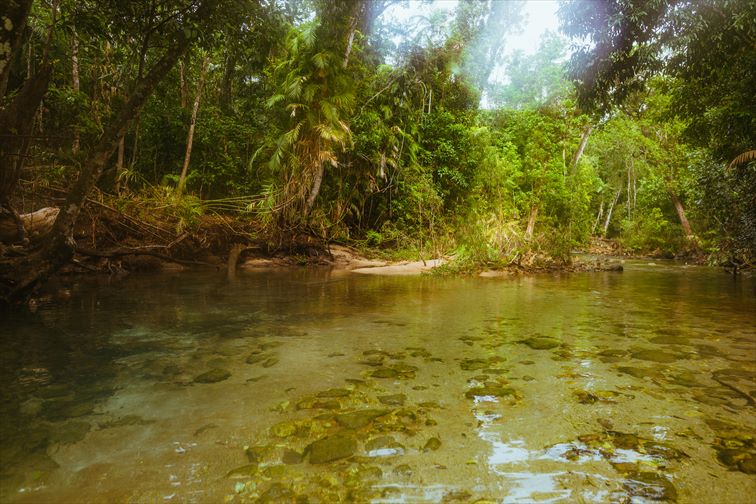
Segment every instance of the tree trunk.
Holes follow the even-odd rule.
[[[630,162],[626,162],[627,168],[627,204],[626,202],[627,210],[627,216],[629,220],[631,217],[632,204],[631,203],[632,199],[632,195],[631,184],[633,173],[633,160],[631,157]]]
[[[318,162],[315,172],[312,187],[307,199],[306,202],[304,215],[308,216],[313,207],[320,190],[325,170],[325,166],[323,162]]]
[[[225,59],[225,66],[220,89],[219,105],[221,110],[224,114],[228,114],[231,110],[232,84],[235,71],[236,62],[236,58],[231,49],[229,49]]]
[[[241,252],[245,249],[244,245],[240,244],[235,244],[231,249],[229,253],[229,258],[227,264],[227,279],[230,281],[234,281],[236,278],[236,272],[237,266]]]
[[[602,199],[597,215],[597,217],[592,228],[592,230],[591,235],[595,235],[596,231],[596,230],[603,215],[604,209],[604,202]]]
[[[76,31],[74,28],[72,35],[72,54],[71,58],[72,70],[72,91],[77,94],[80,92],[80,87],[79,68],[78,57],[79,45]],[[74,137],[72,145],[72,152],[74,155],[78,154],[80,147],[80,132],[78,126],[74,126],[74,130],[73,133]]]
[[[124,172],[125,142],[125,135],[119,139],[118,144],[117,150],[116,173],[116,193],[120,194],[122,188]]]
[[[539,205],[535,204],[530,211],[528,222],[525,235],[525,239],[529,241],[532,239],[533,234],[536,221],[539,210]]]
[[[33,0],[16,0],[9,2],[3,2],[2,15],[3,26],[0,27],[0,99],[5,98],[9,77],[12,69],[12,65],[18,52],[22,48],[27,19],[32,7]]]
[[[576,152],[572,162],[571,169],[571,173],[574,173],[577,167],[579,161],[583,153],[588,141],[590,134],[592,130],[592,126],[589,124],[583,132],[579,146],[578,150]]]
[[[178,62],[179,67],[180,87],[180,104],[183,109],[187,108],[188,102],[188,88],[186,76],[186,72],[185,65],[183,61]]]
[[[674,205],[680,221],[682,227],[687,239],[691,240],[695,239],[695,235],[686,216],[684,207],[681,201],[675,192],[668,188],[668,193]]]
[[[8,203],[22,171],[34,124],[34,118],[44,95],[46,94],[52,73],[51,65],[47,64],[31,78],[27,80],[21,90],[6,107],[0,110],[0,157],[0,206]]]
[[[197,115],[200,103],[201,95],[205,76],[209,63],[209,57],[205,57],[203,63],[200,73],[194,102],[193,106],[188,134],[184,161],[177,188],[177,194],[181,195],[184,189],[190,161]]]
[[[34,119],[51,80],[52,70],[49,55],[57,19],[57,0],[53,0],[51,8],[51,18],[47,33],[47,38],[40,70],[32,77],[27,78],[19,93],[4,107],[0,111],[0,187],[0,208],[9,209],[11,214],[17,217],[17,213],[11,208],[10,197],[16,186],[22,171],[34,126]],[[7,79],[11,69],[12,58],[19,49],[12,44],[20,45],[22,34],[14,31],[19,27],[25,27],[26,21],[32,2],[20,1],[13,3],[4,18],[3,25],[0,29],[0,53],[0,83],[3,97],[7,89]],[[23,235],[23,226],[19,225],[19,233]]]
[[[613,210],[621,194],[621,189],[618,189],[616,194],[612,201],[608,210],[606,219],[603,228],[603,237],[606,237],[611,220]]]

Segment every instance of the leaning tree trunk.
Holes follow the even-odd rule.
[[[581,158],[588,141],[590,134],[592,130],[592,126],[589,124],[583,132],[578,150],[576,152],[571,165],[571,173],[574,173]]]
[[[683,205],[681,201],[675,192],[669,189],[668,188],[668,192],[673,203],[682,227],[687,239],[690,240],[695,240],[695,235],[689,222],[686,216],[685,210]]]
[[[40,70],[33,76],[28,76],[21,89],[5,107],[0,110],[0,189],[0,214],[7,213],[15,220],[19,241],[26,241],[24,226],[17,212],[11,204],[11,197],[14,192],[23,169],[34,126],[34,119],[42,99],[47,91],[52,74],[52,65],[49,57],[57,16],[57,0],[52,1],[52,13]],[[33,2],[29,0],[18,0],[6,6],[2,19],[4,24],[0,29],[0,99],[5,97],[12,62],[22,43],[27,19]]]
[[[610,224],[613,211],[616,204],[621,194],[621,187],[617,192],[610,205],[608,209],[607,216],[603,228],[603,237],[605,238],[608,232],[608,229]]]
[[[6,107],[0,110],[0,173],[0,207],[16,220],[20,240],[24,241],[24,231],[17,214],[11,205],[11,198],[14,193],[24,166],[33,128],[35,115],[44,95],[46,94],[52,73],[51,65],[46,64],[39,72],[25,82],[21,90]]]
[[[530,211],[528,222],[525,235],[525,240],[531,240],[533,235],[536,221],[539,210],[539,205],[535,204]]]
[[[6,282],[11,281],[13,286],[1,297],[7,302],[17,301],[27,295],[34,287],[72,259],[75,247],[73,236],[73,229],[85,199],[100,177],[104,167],[113,154],[121,137],[125,135],[130,123],[140,110],[156,87],[168,73],[188,47],[190,40],[180,31],[174,43],[148,73],[145,77],[138,82],[132,94],[119,112],[108,125],[82,167],[78,178],[69,192],[43,247],[38,251],[13,264],[3,264],[0,268],[0,274]]]
[[[318,161],[317,167],[316,167],[314,175],[313,184],[305,204],[305,211],[304,213],[305,217],[310,213],[313,207],[320,190],[325,170],[325,166],[322,161]]]
[[[190,125],[188,133],[187,142],[184,161],[177,188],[177,192],[179,196],[182,194],[185,185],[188,172],[193,143],[193,139],[198,111],[200,103],[203,85],[209,62],[209,57],[205,57],[203,63],[199,78],[194,102],[191,117]]]

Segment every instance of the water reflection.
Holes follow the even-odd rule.
[[[211,275],[135,277],[115,286],[80,283],[69,304],[42,306],[36,315],[5,313],[0,333],[1,434],[0,500],[4,502],[213,502],[288,501],[430,502],[480,499],[497,502],[714,501],[756,492],[755,472],[756,306],[752,280],[721,278],[711,271],[627,267],[623,275],[595,274],[503,280],[362,277],[308,271],[242,274],[230,285]]]

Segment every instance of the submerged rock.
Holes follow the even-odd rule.
[[[280,483],[275,482],[264,492],[256,502],[259,504],[277,503],[275,504],[289,504],[287,503],[295,504],[298,500],[296,495],[292,490]]]
[[[280,438],[284,438],[294,436],[298,432],[299,428],[295,422],[291,421],[285,421],[276,424],[271,427],[271,433],[275,436]]]
[[[254,464],[258,464],[262,462],[263,458],[269,454],[271,450],[268,446],[252,446],[245,449],[245,454],[249,462]]]
[[[621,366],[616,368],[620,373],[629,375],[635,378],[642,379],[648,377],[661,377],[662,375],[661,370],[653,368],[634,367],[626,366]]]
[[[423,447],[423,451],[425,452],[438,450],[441,447],[442,443],[440,439],[436,437],[433,437],[429,439],[428,440]]]
[[[670,335],[660,335],[662,336],[657,336],[649,340],[651,343],[665,345],[691,345],[691,344],[688,338],[682,336]]]
[[[83,439],[90,430],[91,428],[90,424],[86,422],[73,421],[60,425],[56,425],[56,428],[51,431],[50,436],[50,441],[65,444],[70,444],[75,443]]]
[[[375,419],[390,413],[392,411],[385,409],[367,409],[348,413],[338,414],[334,418],[340,426],[350,429],[357,429],[365,426],[371,423]]]
[[[382,367],[371,373],[370,376],[376,378],[395,378],[399,376],[399,372],[392,368],[388,368]]]
[[[395,378],[410,379],[415,378],[415,374],[418,369],[418,367],[402,363],[398,363],[391,366],[381,367],[370,373],[370,376],[376,378]]]
[[[598,402],[615,403],[614,398],[620,395],[618,392],[602,390],[591,392],[583,390],[576,390],[574,393],[579,403],[584,404],[593,404]]]
[[[405,447],[390,436],[383,436],[372,439],[366,443],[365,448],[369,457],[381,457],[401,455],[405,452]]]
[[[678,361],[678,357],[674,354],[669,353],[657,350],[652,350],[643,350],[637,351],[632,353],[631,356],[636,359],[654,362],[663,363],[672,363]]]
[[[677,501],[677,493],[673,483],[663,476],[653,472],[639,472],[630,475],[623,486],[630,496],[636,496],[657,501]]]
[[[303,454],[294,450],[289,449],[285,449],[282,458],[282,463],[289,465],[294,464],[298,464],[302,462],[304,458]]]
[[[258,464],[248,464],[231,470],[226,474],[226,478],[231,478],[235,479],[240,478],[248,478],[255,475],[258,469]]]
[[[263,354],[257,353],[253,353],[246,358],[245,362],[248,364],[255,364],[263,361],[270,357],[268,356]]]
[[[357,449],[357,442],[354,437],[346,434],[339,434],[332,436],[323,438],[311,443],[304,452],[309,454],[309,463],[316,464],[326,463],[353,456]]]
[[[231,373],[227,370],[219,368],[216,368],[201,374],[195,377],[193,381],[196,383],[214,383],[226,380],[231,376]]]
[[[469,399],[473,399],[477,397],[493,396],[498,398],[511,397],[518,399],[520,398],[520,394],[513,388],[490,384],[471,388],[465,393],[465,397]]]
[[[267,368],[271,367],[275,365],[280,361],[277,357],[271,357],[266,360],[262,363],[262,367]]]
[[[336,398],[345,397],[349,396],[351,392],[347,389],[338,388],[331,389],[319,392],[316,397],[325,398]]]
[[[139,425],[137,426],[147,425],[155,422],[155,420],[146,420],[140,416],[136,415],[127,415],[114,420],[110,420],[99,424],[99,429],[106,429],[127,426],[132,426]]]
[[[394,406],[403,406],[406,400],[406,395],[402,394],[393,394],[395,395],[378,396],[378,399],[382,404]]]
[[[553,338],[540,336],[538,337],[533,337],[520,341],[520,343],[524,344],[535,350],[545,350],[552,349],[558,347],[562,343],[558,340]]]
[[[393,472],[397,475],[402,476],[410,476],[414,473],[412,467],[407,464],[402,464],[395,467]]]
[[[483,369],[489,366],[488,360],[482,359],[465,359],[460,363],[460,367],[462,370],[469,371]]]

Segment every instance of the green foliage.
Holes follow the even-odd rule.
[[[622,221],[622,243],[626,248],[639,252],[660,252],[664,255],[673,255],[682,247],[683,237],[678,227],[674,226],[665,216],[661,209],[653,206],[650,210],[636,213],[633,219],[626,219]]]
[[[190,51],[159,86],[125,136],[125,164],[117,174],[113,158],[100,185],[103,190],[115,190],[147,208],[160,208],[179,227],[193,226],[203,213],[220,212],[255,221],[272,235],[307,233],[376,249],[394,257],[417,258],[453,251],[457,260],[448,268],[463,271],[513,264],[531,264],[537,256],[569,261],[571,251],[605,231],[632,250],[671,253],[700,244],[723,257],[752,262],[756,240],[753,162],[726,169],[727,162],[754,147],[753,4],[734,0],[593,3],[569,2],[561,9],[565,33],[591,43],[577,49],[567,69],[565,40],[548,33],[535,54],[503,57],[502,35],[516,27],[521,6],[518,2],[459,2],[453,11],[435,10],[399,25],[379,16],[390,1],[224,2],[223,14],[205,27],[185,27],[200,38],[201,50]],[[44,141],[32,147],[38,176],[51,184],[66,186],[107,123],[120,110],[137,77],[149,69],[180,25],[181,14],[196,7],[198,0],[77,2],[61,1],[61,27],[52,37],[53,80],[37,122]],[[26,77],[25,64],[39,65],[51,16],[49,6],[35,2],[29,41],[9,80],[14,93]],[[187,132],[203,56],[210,61],[195,130],[186,199],[171,196],[187,147]],[[73,40],[78,43],[79,93],[71,90]],[[507,82],[489,83],[491,68],[505,62]],[[686,238],[679,209],[686,213],[696,238]],[[574,161],[584,139],[588,144],[579,162]],[[71,139],[80,138],[78,155]]]

